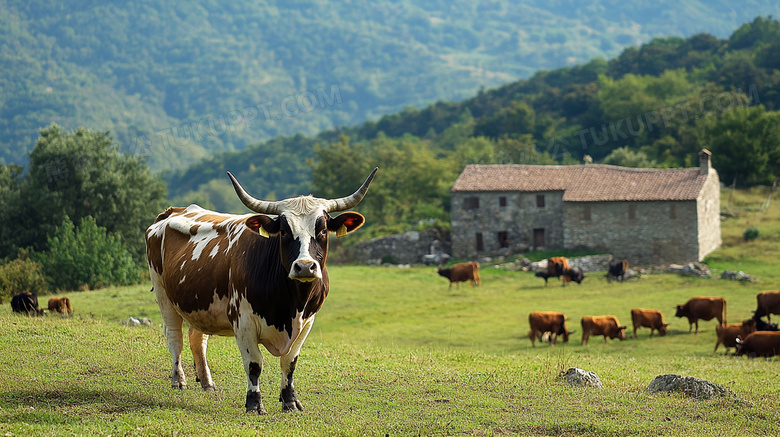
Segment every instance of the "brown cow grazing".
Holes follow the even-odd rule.
[[[73,311],[68,297],[57,298],[59,297],[51,297],[48,302],[48,308],[51,313],[71,314]]]
[[[726,324],[716,326],[717,340],[713,353],[717,351],[719,345],[723,343],[727,355],[728,353],[728,348],[732,347],[736,348],[737,342],[736,343],[737,338],[744,339],[751,333],[756,331],[756,321],[753,319],[746,319],[742,323]]]
[[[677,305],[675,316],[680,318],[684,317],[688,318],[689,324],[689,333],[693,328],[694,323],[696,326],[696,333],[698,333],[698,319],[708,321],[714,318],[718,320],[719,324],[726,324],[726,300],[721,297],[692,297],[684,305]]]
[[[763,291],[757,295],[757,308],[754,314],[758,317],[767,316],[767,321],[771,323],[771,314],[776,314],[780,315],[780,291]]]
[[[780,354],[780,331],[757,331],[750,334],[744,339],[737,339],[736,354],[738,356],[745,354],[752,358],[757,356],[766,357],[768,358]]]
[[[563,335],[563,342],[568,342],[569,336],[572,332],[567,330],[566,323],[566,317],[563,313],[548,311],[543,311],[539,312],[533,312],[529,314],[529,318],[530,330],[528,335],[532,342],[532,346],[535,346],[535,342],[537,338],[541,340],[544,338],[545,334],[549,333],[550,342],[554,346],[558,335]]]
[[[631,313],[633,328],[633,338],[637,338],[637,329],[641,327],[647,327],[651,329],[650,336],[652,336],[654,330],[657,330],[660,336],[666,336],[668,324],[664,323],[663,315],[659,310],[637,309],[632,309]]]
[[[587,345],[590,335],[604,335],[604,343],[607,343],[607,336],[611,339],[619,338],[620,340],[624,340],[626,338],[625,333],[627,326],[620,326],[618,320],[615,316],[584,316],[581,320],[581,325],[583,330],[581,342],[582,345]]]
[[[459,283],[462,282],[469,281],[472,286],[481,285],[481,280],[479,274],[479,263],[473,262],[466,263],[462,263],[456,264],[449,268],[444,269],[440,266],[438,270],[438,274],[449,279],[449,290],[451,287],[452,283],[456,283],[456,286],[459,290]]]

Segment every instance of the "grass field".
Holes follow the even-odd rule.
[[[191,369],[191,357],[185,352],[190,388],[179,392],[169,388],[170,360],[160,328],[160,316],[148,285],[69,293],[75,312],[71,318],[52,316],[33,319],[12,314],[7,304],[0,309],[0,433],[7,435],[613,435],[780,435],[780,361],[737,357],[713,352],[716,321],[700,323],[700,335],[689,334],[687,320],[674,318],[674,306],[696,295],[724,296],[728,302],[728,318],[731,323],[749,317],[758,291],[777,288],[777,243],[780,238],[780,209],[774,204],[762,212],[756,210],[768,194],[758,191],[737,193],[730,206],[740,217],[723,222],[724,247],[706,259],[716,276],[725,269],[742,270],[760,278],[756,284],[655,274],[627,283],[609,283],[593,273],[580,285],[561,286],[553,279],[548,287],[530,273],[482,265],[483,286],[448,290],[447,281],[430,268],[416,267],[408,269],[360,266],[329,266],[332,289],[298,361],[295,384],[307,412],[284,415],[278,402],[279,362],[267,353],[261,388],[269,415],[255,416],[244,414],[245,378],[233,338],[212,338],[208,354],[217,389],[214,393],[202,393]],[[613,314],[630,327],[629,310],[636,307],[661,309],[670,325],[669,335],[649,337],[648,329],[640,329],[637,339],[603,341],[593,336],[587,346],[579,346],[580,316]],[[700,377],[731,388],[737,398],[693,399],[680,395],[648,395],[645,390],[653,378],[670,373]],[[578,330],[568,344],[530,346],[527,313],[536,310],[560,310],[569,316],[569,328]],[[570,388],[555,380],[558,374],[572,366],[599,373],[604,390]],[[121,324],[130,316],[152,318],[153,327],[131,327]],[[751,225],[760,228],[758,240],[741,242],[742,232]]]

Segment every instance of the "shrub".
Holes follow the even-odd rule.
[[[106,229],[97,225],[91,216],[82,218],[77,229],[70,219],[66,216],[62,224],[48,241],[49,251],[38,255],[44,272],[52,287],[56,289],[75,290],[94,289],[112,285],[128,285],[141,281],[141,272],[119,236],[107,233]]]
[[[28,259],[24,256],[15,259],[0,266],[0,296],[3,300],[12,298],[16,294],[25,291],[29,291],[37,294],[41,294],[47,290],[47,281],[42,271],[42,267],[41,263]]]
[[[759,237],[759,232],[758,228],[754,227],[750,227],[744,232],[743,237],[744,241],[750,241],[754,240]]]

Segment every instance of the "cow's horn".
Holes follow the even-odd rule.
[[[338,212],[347,210],[359,204],[365,195],[379,167],[376,167],[367,178],[359,189],[349,196],[337,199],[331,199],[326,201],[326,211],[331,212]]]
[[[246,192],[229,170],[227,173],[240,200],[251,210],[258,213],[269,214],[278,214],[281,212],[279,202],[272,202],[256,199]]]

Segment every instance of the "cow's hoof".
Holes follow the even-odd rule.
[[[248,409],[246,411],[247,415],[248,414],[267,415],[267,412],[262,404],[256,408]]]
[[[247,413],[255,413],[261,415],[267,414],[260,396],[259,392],[248,391],[247,394],[245,406]]]
[[[283,412],[304,411],[302,404],[299,400],[295,399],[294,401],[290,402],[285,402],[283,405]]]
[[[280,394],[279,400],[283,405],[283,412],[298,411],[304,411],[302,404],[298,399],[294,389],[290,388],[283,388]]]
[[[184,383],[172,383],[171,387],[174,389],[181,390],[183,390],[187,388],[187,385]]]
[[[212,392],[216,391],[215,390],[215,386],[211,385],[213,386],[206,386],[202,387],[203,391]]]

